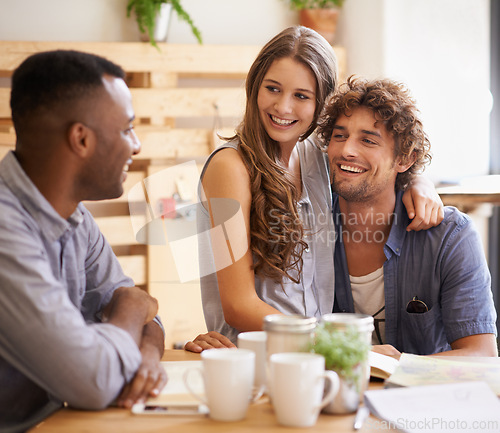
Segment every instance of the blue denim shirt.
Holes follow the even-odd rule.
[[[386,343],[392,345],[401,352],[425,355],[450,350],[450,343],[460,338],[481,333],[496,333],[496,313],[493,302],[490,275],[479,236],[470,218],[453,207],[445,207],[445,217],[440,225],[425,231],[407,232],[406,228],[410,222],[402,201],[402,193],[398,193],[394,214],[394,220],[384,252],[387,259],[384,265],[384,275],[386,315],[385,329]],[[335,312],[354,312],[348,269],[342,238],[342,231],[338,195],[333,198],[334,219],[338,236],[335,254]],[[428,306],[428,311],[420,314],[406,312],[406,305],[415,295]]]

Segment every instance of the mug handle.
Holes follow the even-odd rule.
[[[327,369],[322,377],[323,377],[330,382],[329,390],[322,400],[318,408],[320,411],[333,400],[337,393],[339,389],[340,384],[338,374],[335,372]]]
[[[202,368],[197,367],[193,367],[193,368],[188,369],[184,372],[183,379],[185,385],[188,390],[192,396],[205,405],[208,406],[208,402],[207,399],[197,393],[190,387],[188,378],[190,374],[194,371],[198,371],[201,376],[203,377],[203,372]]]

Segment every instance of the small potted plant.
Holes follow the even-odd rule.
[[[135,12],[136,19],[140,32],[148,37],[146,40],[149,40],[153,46],[157,47],[156,41],[166,39],[166,29],[163,30],[164,37],[155,38],[155,31],[157,30],[158,20],[163,8],[168,16],[163,20],[164,24],[168,27],[169,16],[173,8],[179,18],[187,23],[190,27],[194,36],[201,45],[202,37],[200,31],[194,24],[190,16],[181,5],[181,0],[129,0],[127,6],[127,17],[130,17],[132,10]]]
[[[368,358],[371,346],[366,340],[365,336],[354,327],[343,329],[336,328],[326,322],[318,324],[315,333],[315,339],[309,350],[325,357],[325,368],[334,371],[338,374],[340,381],[339,391],[332,403],[325,407],[324,411],[330,413],[348,413],[356,410],[369,377],[369,369]]]
[[[328,42],[332,43],[334,42],[338,18],[339,12],[343,5],[345,0],[286,0],[292,9],[299,11],[299,20],[300,24],[313,29],[322,35]]]

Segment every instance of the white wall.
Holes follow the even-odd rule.
[[[489,113],[491,106],[491,96],[489,92],[489,0],[347,0],[344,8],[339,42],[347,47],[349,72],[370,77],[388,77],[407,83],[421,111],[425,129],[431,140],[433,152],[433,161],[427,172],[434,181],[454,180],[464,176],[487,174],[489,165]]]
[[[390,77],[407,83],[416,99],[433,146],[434,160],[427,172],[434,181],[451,180],[464,176],[484,174],[488,172],[489,144],[489,0],[346,0],[341,16],[338,43],[347,47],[348,72],[371,77]],[[0,40],[138,41],[138,32],[134,20],[126,17],[126,0],[0,0]],[[297,23],[297,14],[288,8],[285,0],[183,0],[183,4],[200,29],[206,44],[263,44],[271,37],[284,28]],[[196,43],[188,26],[173,16],[168,42],[177,43]]]
[[[126,0],[0,0],[0,40],[45,40],[82,41],[138,41],[138,32],[134,19],[126,17]],[[297,14],[289,9],[284,0],[183,0],[183,5],[201,31],[205,44],[253,44],[262,45],[275,34],[284,28],[297,23]],[[178,20],[174,13],[168,38],[171,43],[197,43],[186,23]]]

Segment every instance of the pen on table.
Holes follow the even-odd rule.
[[[369,415],[370,413],[368,407],[364,406],[360,406],[357,411],[354,422],[354,430],[358,430],[362,427],[364,422]]]

